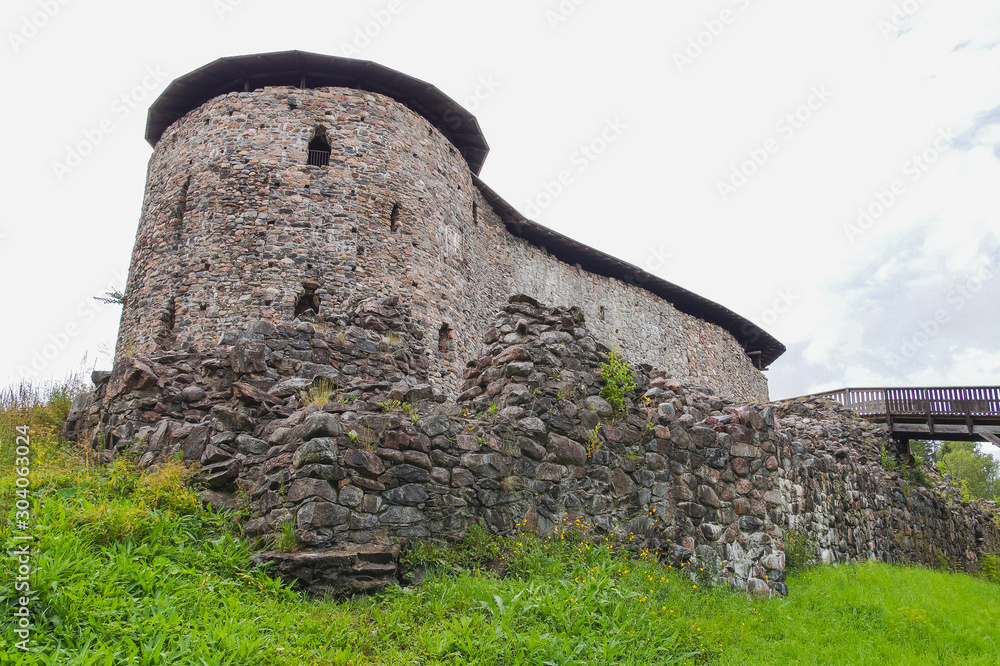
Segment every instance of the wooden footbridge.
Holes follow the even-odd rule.
[[[900,446],[901,452],[909,452],[909,442],[914,439],[989,442],[1000,446],[1000,387],[942,387],[938,388],[849,388],[813,395],[831,399],[853,410],[863,417],[887,423],[892,436]]]

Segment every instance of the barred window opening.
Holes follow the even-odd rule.
[[[324,167],[329,165],[331,152],[330,144],[323,132],[318,132],[308,145],[308,165]]]

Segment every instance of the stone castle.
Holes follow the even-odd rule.
[[[785,350],[772,336],[725,308],[526,219],[477,177],[489,148],[474,118],[435,87],[372,63],[298,52],[221,59],[173,82],[150,109],[147,136],[154,149],[126,292],[113,373],[95,376],[96,390],[76,401],[66,431],[100,449],[106,459],[128,451],[145,467],[177,457],[198,465],[205,502],[248,511],[245,532],[263,539],[291,522],[305,550],[263,554],[281,574],[316,592],[348,593],[370,589],[396,578],[399,548],[418,540],[456,539],[475,522],[501,533],[526,523],[544,534],[566,519],[582,521],[592,532],[638,545],[674,562],[701,561],[718,579],[755,592],[785,592],[783,529],[795,528],[811,536],[823,561],[876,558],[976,568],[979,555],[1000,544],[992,513],[965,501],[931,469],[923,487],[881,466],[878,444],[885,432],[828,403],[809,401],[769,405],[763,370]],[[614,346],[632,363],[637,388],[627,404],[616,410],[601,395],[601,366]]]
[[[161,349],[187,349],[215,343],[223,332],[257,321],[288,322],[309,308],[322,315],[362,294],[405,299],[421,322],[424,339],[436,344],[429,375],[445,390],[456,391],[466,362],[476,355],[482,335],[509,294],[528,293],[545,303],[580,306],[593,330],[635,360],[665,367],[675,376],[744,400],[767,400],[767,384],[762,372],[785,348],[757,326],[721,306],[525,219],[477,177],[489,149],[474,117],[432,86],[373,63],[295,52],[222,59],[175,81],[150,108],[147,139],[155,148],[149,167],[146,193],[127,286],[115,361]]]

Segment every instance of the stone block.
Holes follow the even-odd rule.
[[[607,418],[613,415],[613,409],[607,401],[599,396],[589,396],[583,402],[583,408],[596,413],[599,417]]]
[[[387,525],[407,525],[421,522],[423,519],[423,513],[414,507],[406,506],[391,506],[380,516],[380,523]]]
[[[320,479],[304,478],[293,481],[288,491],[286,499],[290,502],[295,503],[299,503],[309,498],[313,497],[322,499],[332,502],[337,502],[337,495],[328,481]]]
[[[546,449],[531,439],[526,437],[520,437],[517,441],[518,446],[524,455],[536,461],[542,461],[546,455]]]
[[[718,434],[712,428],[700,427],[697,426],[691,429],[689,433],[694,444],[697,449],[703,449],[716,446]]]
[[[535,478],[541,481],[557,482],[561,480],[566,471],[566,468],[560,465],[549,463],[541,463],[536,469],[535,474]]]
[[[329,527],[344,524],[350,516],[350,509],[329,502],[317,501],[307,503],[300,507],[296,515],[296,525],[301,530],[310,530]]]
[[[339,503],[345,506],[353,508],[360,506],[360,505],[364,499],[364,492],[356,487],[348,485],[340,489],[339,496]]]
[[[353,469],[365,472],[376,477],[380,475],[385,471],[384,466],[380,458],[373,453],[357,449],[346,449],[343,455],[344,465]]]
[[[337,447],[335,441],[328,437],[323,437],[310,440],[297,449],[293,456],[292,466],[297,469],[306,465],[314,464],[327,465],[334,465],[338,464],[338,456]]]
[[[303,466],[296,471],[296,477],[301,478],[312,478],[323,479],[329,481],[338,481],[344,479],[346,475],[343,469],[338,465],[310,464]]]
[[[701,504],[713,508],[718,508],[721,504],[720,500],[714,489],[708,486],[703,485],[698,486],[697,493],[698,500]]]
[[[418,451],[405,451],[403,454],[403,460],[407,463],[427,470],[431,470],[433,466],[430,458],[426,453]]]
[[[434,415],[422,418],[418,422],[418,427],[423,433],[429,437],[434,437],[446,433],[450,428],[450,421],[447,416],[439,415]]]
[[[530,435],[533,434],[540,434],[546,432],[545,423],[536,417],[529,417],[519,420],[517,423],[518,428]]]
[[[474,485],[475,481],[474,475],[467,469],[459,467],[452,470],[451,473],[451,485],[454,487],[466,487]]]
[[[402,464],[391,467],[388,471],[390,475],[394,477],[410,483],[427,483],[430,479],[429,470],[408,464]]]
[[[530,361],[523,362],[512,362],[507,365],[503,374],[507,377],[528,377],[534,370],[534,364]]]
[[[760,455],[759,447],[741,444],[734,444],[731,449],[730,453],[733,457],[748,458],[758,458]]]
[[[581,466],[586,464],[587,460],[586,449],[580,444],[563,436],[553,433],[549,433],[549,448],[554,453],[556,462],[565,465],[576,465]]]
[[[616,469],[611,472],[610,482],[613,493],[617,497],[621,497],[635,492],[637,488],[631,478],[620,469]]]
[[[423,503],[428,500],[428,494],[426,490],[422,485],[416,484],[407,484],[390,490],[387,494],[386,497],[389,502],[394,504],[408,506],[415,506]]]
[[[268,442],[243,434],[238,436],[236,441],[239,453],[256,456],[265,455],[269,448]]]

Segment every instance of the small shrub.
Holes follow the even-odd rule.
[[[382,441],[383,437],[388,426],[388,420],[377,428],[373,427],[371,423],[366,421],[360,421],[360,433],[356,430],[352,429],[347,435],[360,449],[369,452],[374,452]]]
[[[899,463],[894,453],[890,452],[885,446],[884,442],[879,442],[880,462],[883,468],[890,472],[895,472],[899,471],[900,467]]]
[[[396,400],[389,400],[389,401],[378,403],[378,407],[385,413],[389,413],[401,405],[400,401]]]
[[[612,349],[607,355],[607,360],[601,363],[601,376],[605,383],[601,390],[600,394],[612,407],[617,413],[625,410],[626,401],[630,393],[634,390],[636,386],[632,368],[622,354],[616,349]]]
[[[938,550],[934,550],[933,555],[935,561],[934,565],[938,569],[944,571],[952,571],[954,568],[951,562],[945,554]]]
[[[502,556],[505,549],[506,541],[500,537],[492,535],[479,524],[472,524],[461,540],[461,547],[465,552],[466,561],[471,561],[479,563],[489,562]]]
[[[586,452],[588,459],[593,457],[601,448],[603,444],[603,441],[600,436],[599,432],[602,425],[600,421],[591,432],[588,433]]]
[[[316,381],[307,389],[300,394],[300,400],[304,406],[314,406],[321,407],[327,403],[335,390],[335,385],[329,380],[320,378]]]
[[[914,455],[914,466],[903,465],[903,475],[906,480],[919,486],[924,487],[928,485],[929,480],[923,469],[924,460],[918,455]]]
[[[994,583],[1000,584],[1000,557],[993,553],[983,553],[979,559],[980,573],[982,577]]]
[[[400,562],[405,570],[411,571],[419,567],[446,567],[452,564],[452,551],[446,547],[427,541],[418,541],[400,556]]]
[[[785,528],[783,534],[786,570],[790,572],[794,570],[800,570],[815,564],[815,542],[806,531],[793,528]]]
[[[522,478],[517,476],[507,476],[502,479],[500,483],[501,490],[508,492],[517,492],[525,487]]]
[[[32,440],[38,441],[51,440],[62,443],[62,428],[74,397],[86,389],[86,384],[79,374],[73,374],[63,381],[35,384],[29,381],[23,381],[16,385],[0,389],[0,441],[3,445],[2,462],[8,466],[13,458],[13,445],[17,427],[26,427],[30,431]]]
[[[415,544],[401,556],[401,561],[406,569],[413,570],[419,566],[460,570],[478,570],[484,567],[494,569],[501,561],[508,569],[517,558],[514,556],[518,547],[511,538],[492,534],[478,524],[473,524],[458,542],[447,546],[426,542],[419,542]]]
[[[188,480],[195,474],[195,470],[188,467],[181,461],[171,461],[141,476],[142,485],[138,490],[138,496],[152,508],[168,510],[181,515],[193,514],[200,510],[201,506],[200,500],[195,492],[187,486]]]
[[[94,503],[86,500],[68,517],[70,525],[81,528],[83,533],[87,535],[89,541],[95,545],[104,546],[130,538],[139,540],[148,535],[155,526],[156,520],[147,507],[130,499],[116,499]]]
[[[287,519],[278,525],[278,528],[272,536],[273,542],[273,549],[282,552],[293,552],[298,550],[301,546],[301,542],[296,532],[294,519]]]
[[[505,456],[512,457],[516,456],[519,452],[520,448],[516,442],[508,438],[504,438],[501,442],[500,453]]]
[[[123,455],[116,458],[106,470],[107,478],[103,490],[104,497],[108,499],[131,498],[140,484],[140,478],[132,460]]]

